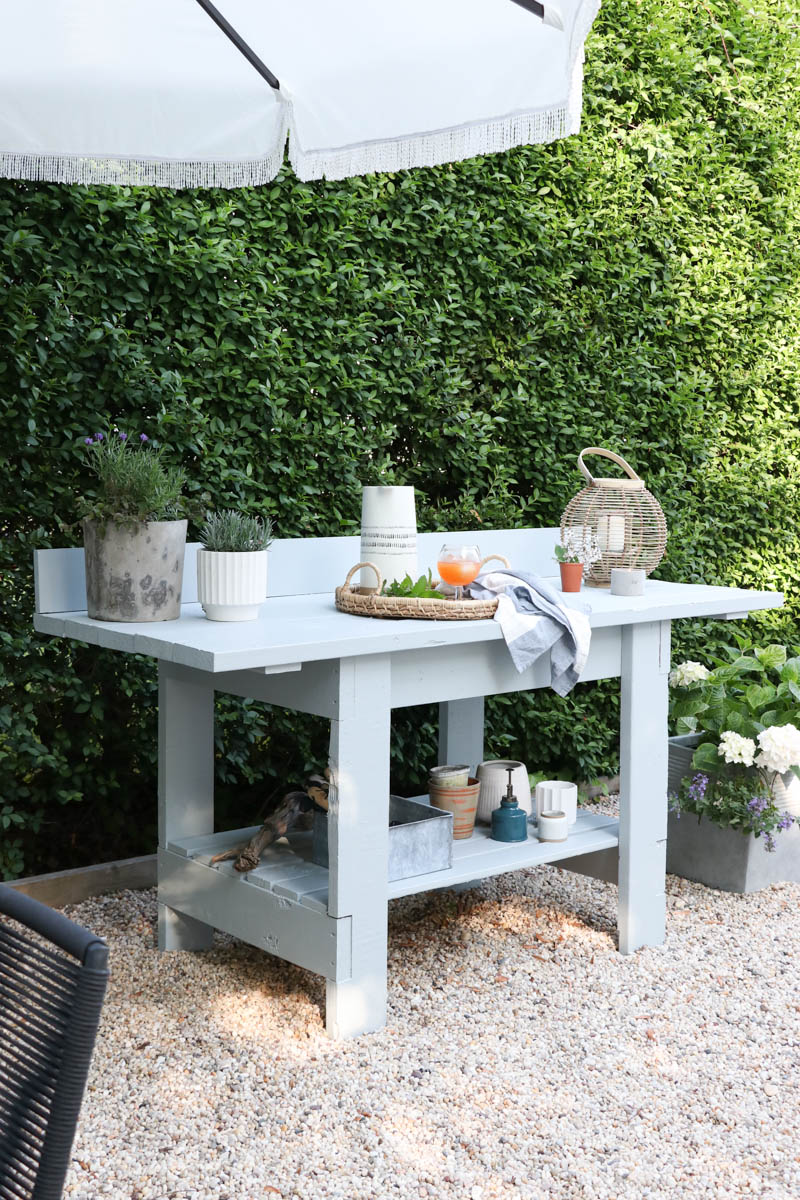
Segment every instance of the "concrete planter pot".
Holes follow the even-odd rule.
[[[119,622],[149,622],[178,619],[180,610],[187,520],[142,523],[136,527],[86,519],[83,523],[88,616],[94,619]]]
[[[225,552],[200,549],[197,555],[198,598],[208,619],[218,621],[247,621],[257,619],[267,594],[268,551]]]
[[[800,882],[800,828],[796,824],[776,836],[776,850],[768,853],[764,838],[723,827],[688,813],[678,814],[670,812],[668,822],[667,871],[717,889],[740,893],[757,891],[779,882]],[[684,776],[691,774],[691,759],[700,738],[696,735],[681,735],[669,739],[668,770],[668,791],[676,794]],[[793,774],[775,782],[774,799],[778,806],[793,811],[800,783]]]

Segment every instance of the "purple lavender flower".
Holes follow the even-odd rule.
[[[763,795],[759,795],[752,798],[747,805],[748,809],[755,815],[761,815],[769,805],[769,798]]]
[[[696,803],[704,799],[709,780],[707,775],[698,772],[693,778],[688,789],[688,793],[690,800]]]
[[[149,440],[148,436],[144,433],[139,434],[139,441],[143,444],[148,442]]]
[[[765,848],[767,852],[774,852],[776,848],[776,843],[774,838],[771,833],[765,833]]]
[[[101,432],[96,432],[93,439],[97,442],[102,442],[104,439],[104,434]]]
[[[92,445],[94,441],[95,440],[91,437],[86,437],[84,440],[84,444],[88,445]]]
[[[127,433],[123,432],[120,432],[118,436],[120,441],[124,442],[126,441],[128,437]]]
[[[794,819],[792,815],[788,813],[784,813],[781,817],[776,828],[780,831],[788,830],[792,826]]]

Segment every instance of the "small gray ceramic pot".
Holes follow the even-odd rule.
[[[612,568],[610,575],[610,591],[612,595],[623,597],[640,596],[644,594],[646,576],[644,569]]]

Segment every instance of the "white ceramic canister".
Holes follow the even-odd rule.
[[[198,598],[208,619],[218,621],[246,621],[258,619],[260,608],[267,596],[267,581],[268,549],[246,552],[223,552],[200,549],[197,553],[197,570]]]
[[[543,842],[562,842],[567,839],[569,831],[569,825],[566,813],[562,811],[547,811],[540,814],[538,825],[538,841]]]
[[[360,560],[374,563],[387,583],[401,579],[408,574],[414,580],[418,579],[417,535],[414,488],[410,486],[366,486],[362,492],[362,506]],[[374,590],[375,580],[372,571],[362,569],[360,583],[361,589]]]
[[[778,810],[789,814],[800,820],[800,780],[791,771],[785,774],[776,776],[772,782],[770,789],[775,806]]]
[[[430,770],[430,783],[440,787],[464,788],[468,786],[469,772],[469,765],[444,765],[435,767]]]
[[[535,795],[536,817],[539,822],[542,814],[553,811],[562,811],[566,814],[568,825],[574,825],[577,819],[577,785],[571,782],[556,780],[548,780],[536,784]]]
[[[532,810],[532,798],[527,769],[524,763],[513,760],[486,760],[478,766],[476,774],[481,784],[476,820],[485,823],[490,823],[492,812],[499,807],[502,799],[506,794],[508,782],[508,767],[512,768],[512,789],[520,807],[530,817]]]

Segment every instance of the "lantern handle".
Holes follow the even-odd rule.
[[[619,454],[597,447],[589,447],[581,451],[578,457],[578,466],[581,473],[589,484],[595,483],[595,479],[583,461],[584,455],[592,454],[601,456],[611,460],[623,469],[632,480],[641,482],[641,479],[629,464]]]

